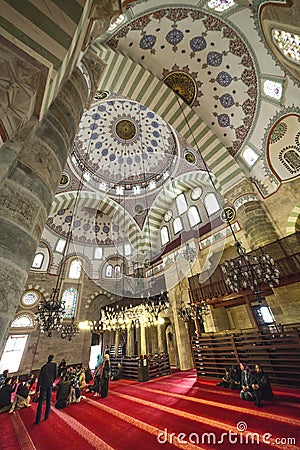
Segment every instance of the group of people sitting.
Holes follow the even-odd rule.
[[[245,362],[241,362],[239,367],[234,365],[231,369],[225,369],[225,374],[221,381],[216,385],[240,391],[240,398],[244,400],[254,401],[254,404],[260,408],[262,405],[261,400],[273,400],[274,396],[272,390],[271,384],[268,376],[264,371],[260,364],[255,364],[255,370],[253,373]]]
[[[55,407],[58,409],[66,408],[67,404],[78,403],[83,399],[86,398],[82,393],[87,384],[86,378],[89,378],[89,369],[78,367],[66,367],[66,370],[61,371],[59,374],[60,375],[59,380],[54,386],[54,390],[56,390],[56,400]]]
[[[34,393],[31,389],[36,380],[35,376],[32,372],[26,381],[20,382],[19,377],[17,376],[13,378],[8,376],[8,370],[5,370],[0,377],[0,413],[5,412],[13,413],[14,411],[22,408],[31,406],[31,399],[30,394]],[[13,394],[14,395],[13,402],[12,399]]]

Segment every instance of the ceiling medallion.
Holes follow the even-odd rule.
[[[137,129],[135,123],[127,119],[121,119],[123,120],[118,121],[115,127],[115,129],[117,136],[121,139],[125,141],[133,139],[135,137],[137,133]]]
[[[196,83],[193,77],[189,74],[182,71],[174,71],[165,76],[163,80],[165,84],[180,96],[188,105],[192,105],[197,95],[197,90]]]
[[[222,221],[224,222],[233,221],[236,215],[235,209],[231,207],[226,207],[221,211],[220,216]]]
[[[65,172],[63,172],[60,180],[59,185],[61,187],[65,187],[70,183],[70,179],[69,175]]]

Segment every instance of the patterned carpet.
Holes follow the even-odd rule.
[[[109,396],[105,399],[94,398],[92,394],[86,394],[87,398],[62,410],[52,407],[49,420],[33,425],[37,404],[13,414],[4,413],[0,415],[0,449],[7,450],[81,450],[102,449],[106,450],[153,449],[170,449],[178,448],[190,450],[199,449],[244,449],[248,447],[262,450],[271,449],[295,450],[300,448],[299,424],[300,391],[282,388],[274,388],[275,402],[264,402],[263,408],[258,408],[251,403],[240,400],[237,392],[215,386],[215,381],[202,379],[198,382],[194,370],[183,372],[176,372],[171,375],[143,383],[124,380],[110,382]]]

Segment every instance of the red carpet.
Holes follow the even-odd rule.
[[[191,450],[198,449],[244,449],[248,447],[262,450],[269,449],[295,450],[300,448],[299,426],[300,398],[300,391],[274,387],[275,402],[264,402],[263,408],[258,408],[251,403],[240,400],[237,392],[215,386],[216,380],[197,380],[195,371],[175,372],[169,376],[142,383],[123,380],[110,383],[109,396],[105,399],[98,399],[87,393],[87,399],[78,404],[69,405],[64,411],[52,408],[49,420],[33,426],[37,404],[13,414],[4,413],[0,415],[0,428],[1,432],[0,445],[1,450],[70,450],[113,449],[117,450],[142,449],[142,450],[179,448]]]

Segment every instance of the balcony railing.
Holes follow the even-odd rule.
[[[263,247],[256,249],[248,254],[259,256],[263,252],[272,256],[280,273],[280,285],[282,286],[300,281],[300,232],[296,233],[276,241]],[[229,290],[225,282],[224,275],[219,265],[213,274],[205,282],[201,283],[199,281],[199,274],[194,276],[189,279],[190,289],[190,294],[194,302],[205,300],[212,300],[222,297],[235,298],[244,294],[250,294],[250,291],[245,290],[238,294]],[[265,290],[270,290],[266,285]]]

